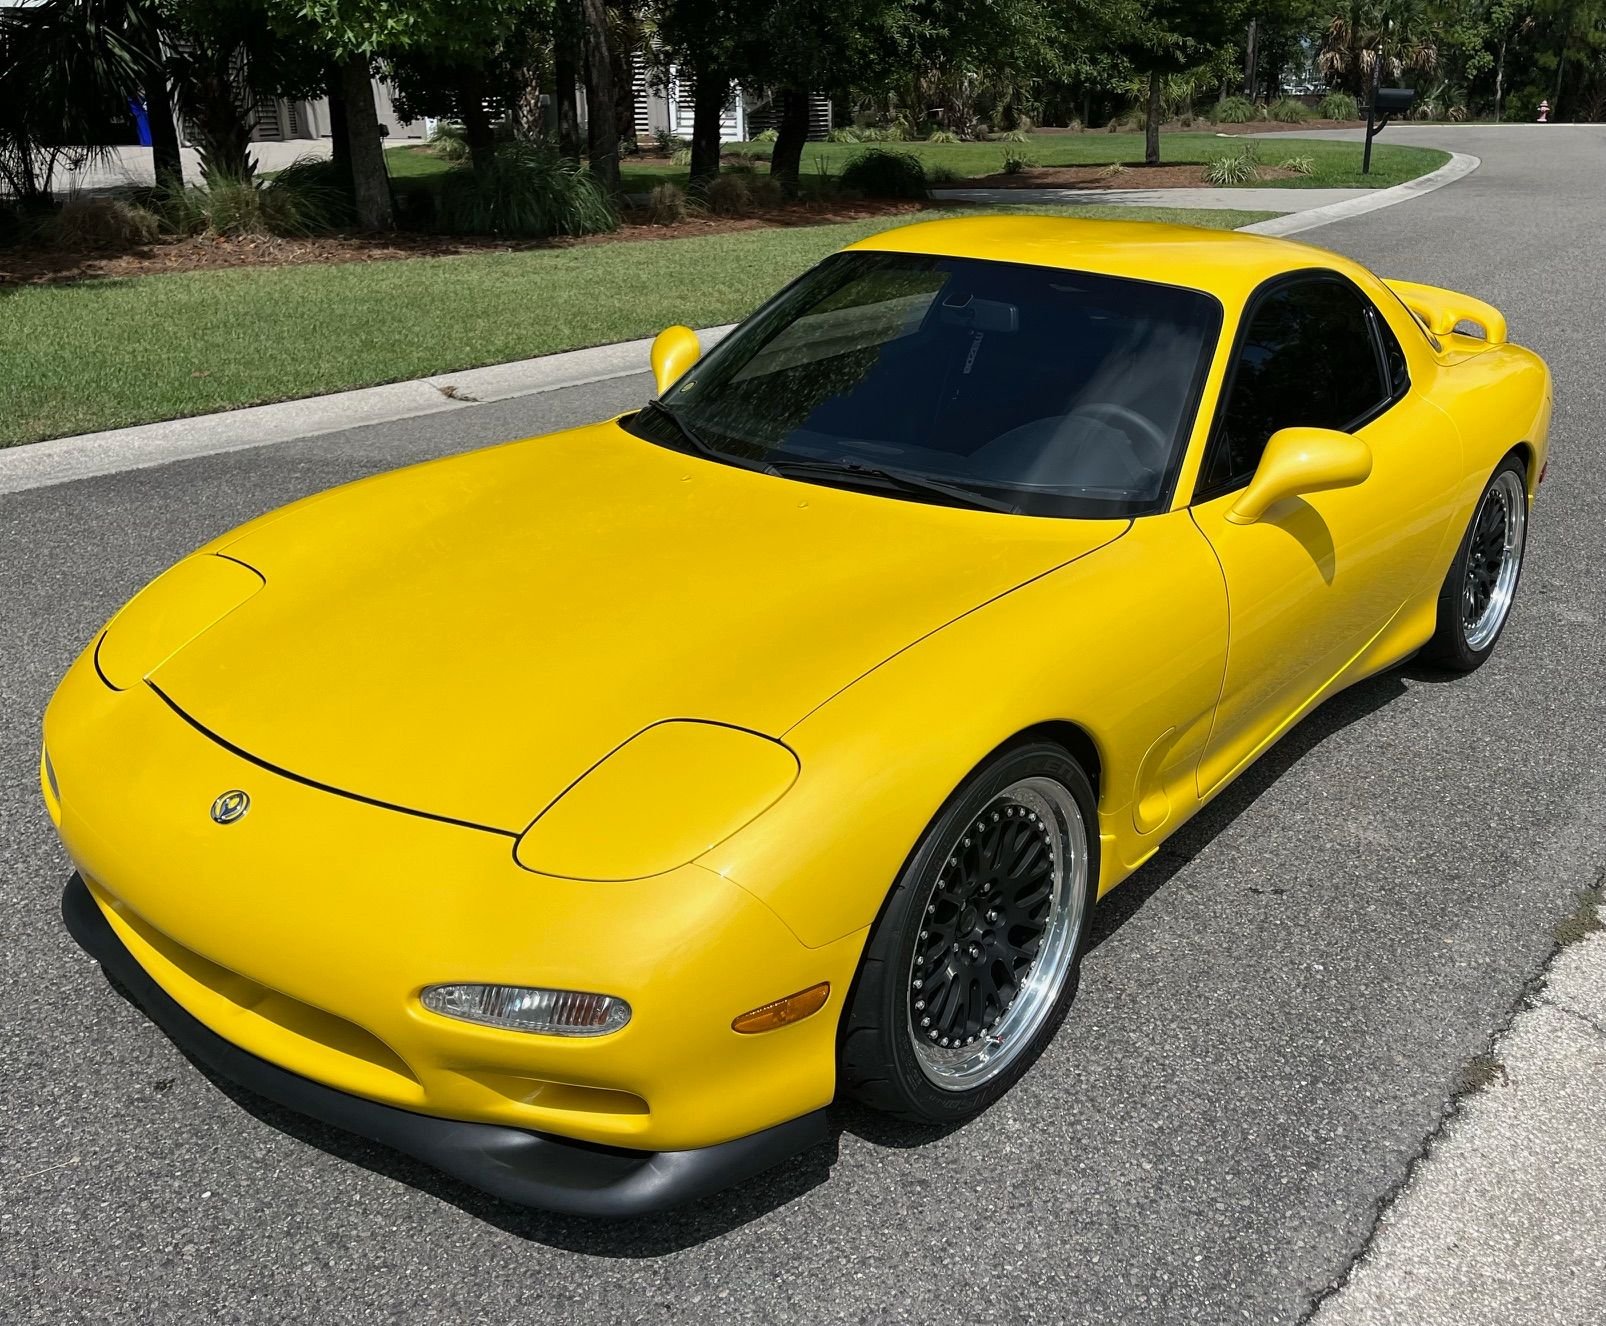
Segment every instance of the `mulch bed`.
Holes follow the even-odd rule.
[[[921,204],[908,201],[859,200],[820,202],[805,201],[735,217],[696,214],[671,227],[627,221],[617,231],[583,238],[536,241],[406,234],[378,236],[338,235],[303,238],[238,237],[179,237],[127,250],[48,248],[0,248],[0,288],[29,284],[52,284],[231,268],[365,262],[572,247],[644,240],[668,240],[778,227],[809,226],[874,218],[919,210]]]

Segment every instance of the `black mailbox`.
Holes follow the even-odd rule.
[[[1400,114],[1408,110],[1414,101],[1416,94],[1414,89],[1406,88],[1378,88],[1374,94],[1374,109],[1377,114],[1384,115]]]

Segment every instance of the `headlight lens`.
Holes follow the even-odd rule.
[[[427,987],[422,994],[423,1006],[443,1016],[491,1027],[540,1034],[587,1037],[604,1035],[621,1029],[629,1020],[632,1012],[627,1002],[614,996],[572,991],[489,984],[446,984]]]

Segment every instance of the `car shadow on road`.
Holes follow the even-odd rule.
[[[639,1259],[660,1257],[718,1238],[792,1203],[829,1179],[844,1132],[876,1147],[905,1149],[929,1145],[965,1125],[930,1126],[903,1122],[853,1104],[840,1104],[833,1110],[831,1139],[737,1188],[699,1200],[665,1214],[628,1221],[608,1221],[560,1216],[516,1206],[489,1196],[400,1153],[301,1116],[220,1077],[197,1062],[196,1067],[237,1104],[265,1124],[334,1157],[402,1183],[516,1237],[563,1250],[610,1258]],[[1094,914],[1089,950],[1105,942],[1288,769],[1329,737],[1380,709],[1406,691],[1402,676],[1417,677],[1414,671],[1384,673],[1334,697],[1305,719],[1167,843],[1156,856],[1104,900]]]

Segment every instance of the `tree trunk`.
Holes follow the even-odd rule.
[[[326,79],[326,97],[328,106],[331,143],[331,161],[345,193],[350,197],[354,195],[349,133],[339,67],[330,67]]]
[[[690,185],[694,188],[705,188],[720,173],[721,123],[723,111],[731,90],[731,80],[724,72],[698,71],[694,87],[693,106],[694,113],[690,169]]]
[[[1496,123],[1501,123],[1501,109],[1503,89],[1503,68],[1506,49],[1506,41],[1502,39],[1499,48],[1496,70],[1496,79],[1494,103],[1494,118]]]
[[[612,57],[608,36],[605,0],[582,0],[585,56],[589,169],[594,178],[612,195],[620,191],[619,150]]]
[[[1163,74],[1158,70],[1152,70],[1149,75],[1145,135],[1145,165],[1156,165],[1160,164],[1160,145],[1159,134],[1163,87]]]
[[[365,230],[390,230],[393,225],[392,201],[372,88],[370,64],[367,56],[353,55],[340,63],[341,90],[345,106],[345,129],[353,182],[353,193],[358,225]]]
[[[183,188],[182,155],[166,67],[158,64],[145,86],[145,101],[153,152],[154,180],[158,188],[177,192]]]
[[[799,191],[801,159],[809,128],[808,93],[802,89],[785,88],[779,94],[780,115],[776,139],[772,150],[770,176],[778,182],[787,197],[795,197]]]
[[[617,37],[613,44],[613,66],[615,123],[617,136],[621,142],[633,141],[636,137],[634,84],[635,62],[634,44],[640,37],[633,25],[625,29],[622,39]]]
[[[249,155],[250,121],[244,91],[236,89],[233,80],[235,71],[232,51],[212,51],[191,85],[189,109],[195,130],[202,177],[209,184],[225,180],[247,181],[254,175],[254,165]]]
[[[488,169],[495,153],[495,133],[491,118],[485,108],[485,82],[477,69],[465,74],[454,90],[457,107],[464,126],[464,137],[467,144],[473,169],[478,175]]]
[[[570,160],[578,160],[581,154],[576,93],[579,76],[579,50],[573,25],[564,5],[560,5],[554,39],[554,80],[553,95],[556,112],[557,134],[560,156]]]

